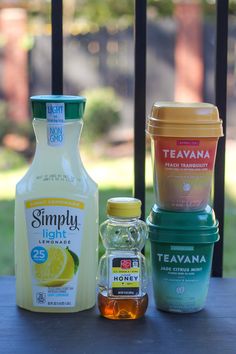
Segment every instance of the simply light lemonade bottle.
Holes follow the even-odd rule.
[[[74,312],[91,308],[95,303],[96,278],[98,250],[98,192],[96,183],[89,177],[81,161],[77,146],[83,124],[82,120],[85,104],[85,98],[76,96],[37,96],[31,97],[32,108],[34,118],[33,123],[37,142],[35,155],[31,166],[26,174],[16,186],[15,219],[15,256],[16,278],[16,297],[17,305],[28,310],[42,312]]]

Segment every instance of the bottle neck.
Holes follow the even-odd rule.
[[[65,122],[63,128],[64,132],[64,136],[63,143],[58,146],[50,146],[48,143],[47,128],[47,120],[41,119],[33,119],[33,126],[36,138],[36,149],[34,158],[32,163],[32,167],[35,171],[39,170],[40,172],[42,169],[48,173],[61,173],[72,176],[76,175],[80,169],[83,165],[78,148],[78,144],[83,124],[82,120],[69,120]]]
[[[109,220],[112,222],[117,223],[115,222],[120,223],[131,223],[136,221],[140,219],[137,217],[122,217],[112,216],[108,215]]]
[[[45,119],[33,119],[33,126],[36,138],[36,155],[42,153],[47,154],[47,156],[58,154],[57,155],[68,152],[69,153],[73,152],[73,156],[77,148],[81,133],[83,124],[82,120],[69,120],[64,122],[63,129],[63,143],[56,145],[49,145],[48,141],[48,137],[47,120]]]

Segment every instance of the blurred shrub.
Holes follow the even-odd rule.
[[[104,135],[116,124],[120,122],[120,103],[119,98],[112,87],[106,87],[104,88],[100,88],[88,90],[82,92],[82,96],[86,97],[87,100],[85,109],[84,120],[84,126],[83,135],[85,139],[90,141],[99,139]]]
[[[0,148],[0,171],[3,171],[12,169],[16,169],[22,167],[26,164],[26,161],[22,154],[15,152],[14,151],[7,148],[1,147]]]
[[[18,123],[14,122],[8,118],[7,111],[7,104],[4,100],[0,100],[0,144],[1,146],[5,135],[10,134],[16,134],[20,136],[22,136],[28,139],[30,141],[28,142],[33,142],[35,139],[31,120],[24,122]]]
[[[8,133],[10,132],[12,128],[12,124],[10,120],[6,118],[7,116],[7,106],[5,102],[1,100],[0,101],[0,142],[2,142],[3,137]]]
[[[11,131],[14,133],[19,134],[19,135],[24,137],[28,139],[30,143],[34,143],[35,141],[35,136],[32,124],[32,120],[30,118],[27,122],[23,122],[15,126],[15,128]]]

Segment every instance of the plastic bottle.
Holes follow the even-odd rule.
[[[148,296],[146,292],[147,280],[147,275],[145,262],[145,258],[140,251],[144,246],[147,235],[147,228],[145,223],[139,219],[141,212],[141,201],[134,198],[110,198],[107,203],[107,209],[108,219],[100,227],[100,234],[104,245],[106,249],[106,253],[101,257],[98,272],[98,284],[99,288],[98,301],[98,305],[101,315],[110,319],[136,319],[144,315],[148,304]]]
[[[74,312],[90,308],[95,305],[98,238],[98,196],[97,185],[88,175],[82,163],[77,146],[83,123],[82,118],[85,105],[85,98],[74,96],[53,96],[37,96],[31,97],[32,108],[34,117],[33,124],[37,142],[35,155],[32,163],[26,174],[16,186],[15,219],[15,260],[16,282],[16,297],[17,305],[28,310],[40,312]]]

